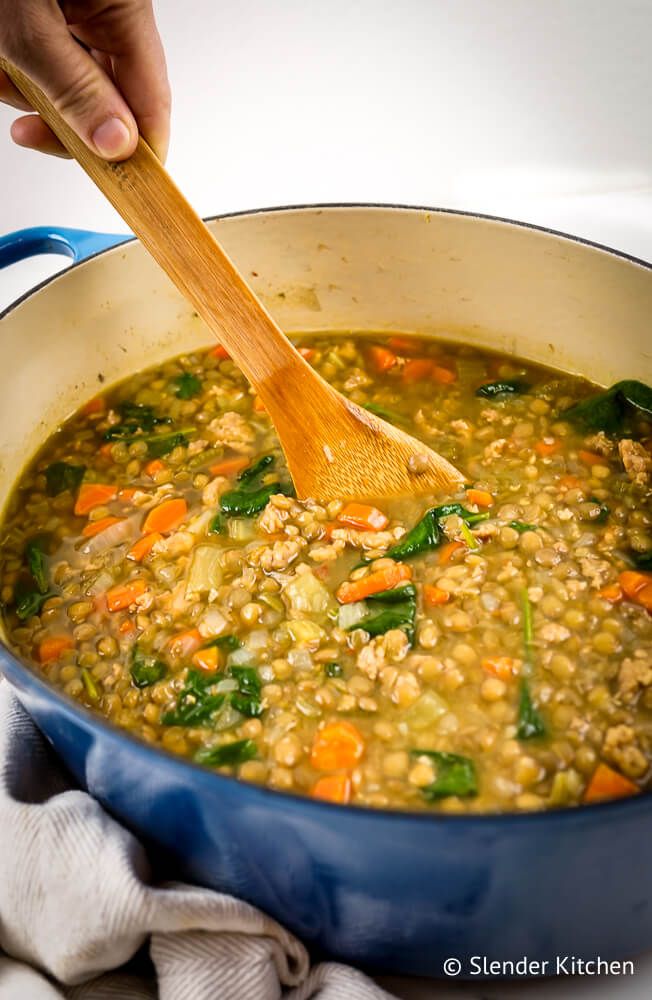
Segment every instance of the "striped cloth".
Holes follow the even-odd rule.
[[[245,902],[220,893],[183,884],[152,885],[149,881],[149,865],[143,847],[87,794],[72,788],[55,756],[4,682],[0,684],[0,1000],[257,1000],[391,1000],[390,994],[358,971],[333,962],[310,969],[306,948],[279,924]]]

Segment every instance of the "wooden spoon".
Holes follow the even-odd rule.
[[[176,187],[167,172],[141,137],[133,155],[126,161],[111,164],[93,153],[67,124],[42,91],[19,70],[0,57],[0,66],[92,179],[182,293],[188,299],[253,385],[277,430],[298,495],[320,499],[383,497],[457,489],[465,479],[449,462],[407,434],[346,399],[326,383],[299,354],[251,290],[209,230]]]

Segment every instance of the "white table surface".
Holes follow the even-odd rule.
[[[204,215],[262,206],[321,201],[399,202],[473,210],[526,221],[569,232],[652,261],[652,131],[649,127],[652,62],[649,58],[652,5],[636,0],[547,0],[354,0],[247,0],[193,0],[191,6],[162,0],[155,3],[169,60],[175,111],[169,168],[198,209]],[[0,232],[47,223],[118,232],[125,228],[74,165],[37,157],[11,147],[4,137],[11,113],[0,108]],[[462,996],[490,1000],[644,999],[652,995],[652,952],[636,961],[634,977],[580,977],[526,982],[462,984],[386,978],[382,985],[405,1000],[453,1000]],[[0,273],[0,310],[33,285],[68,264],[60,257],[29,260]]]

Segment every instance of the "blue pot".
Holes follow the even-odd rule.
[[[278,919],[317,951],[376,970],[442,976],[448,956],[460,959],[462,975],[474,973],[473,955],[512,962],[524,957],[554,964],[558,956],[613,959],[636,955],[652,943],[652,867],[648,862],[652,799],[646,796],[608,804],[538,814],[475,816],[400,813],[338,806],[271,791],[215,774],[136,740],[49,687],[36,673],[2,646],[0,667],[26,708],[77,779],[115,815],[160,852],[166,876],[185,879],[242,897]],[[532,359],[552,361],[549,340],[562,345],[560,360],[604,380],[630,375],[651,378],[647,334],[652,298],[651,272],[644,264],[570,238],[503,221],[434,211],[372,207],[320,207],[259,213],[213,221],[213,227],[246,275],[255,270],[255,284],[286,329],[343,327],[348,307],[351,326],[383,327],[382,316],[396,329],[469,328],[460,319],[477,316],[477,327],[466,339],[515,348]],[[136,242],[103,252],[52,281],[7,312],[0,323],[0,343],[11,344],[13,372],[23,364],[42,364],[42,399],[29,408],[10,398],[12,382],[0,383],[0,396],[14,423],[5,455],[4,498],[18,473],[25,446],[30,452],[57,422],[95,391],[99,371],[110,381],[142,367],[145,345],[148,364],[208,340]],[[42,237],[80,258],[80,235],[50,230],[17,235],[0,242],[0,264],[38,247]],[[127,352],[106,346],[104,302],[109,300]],[[48,315],[48,340],[35,346],[31,331]],[[82,234],[86,252],[101,250],[101,236]],[[293,305],[288,289],[305,288],[308,269],[313,299],[297,294]],[[615,324],[625,318],[627,336],[614,343]],[[161,335],[175,325],[192,332]],[[322,310],[315,324],[314,299]]]

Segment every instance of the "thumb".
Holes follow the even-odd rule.
[[[111,80],[99,64],[70,34],[60,9],[56,4],[54,9],[31,14],[32,18],[39,16],[39,25],[30,24],[30,31],[21,31],[19,26],[14,37],[20,36],[20,46],[5,45],[8,57],[40,87],[69,125],[92,150],[108,161],[126,159],[135,149],[138,137],[138,129],[131,111]]]

